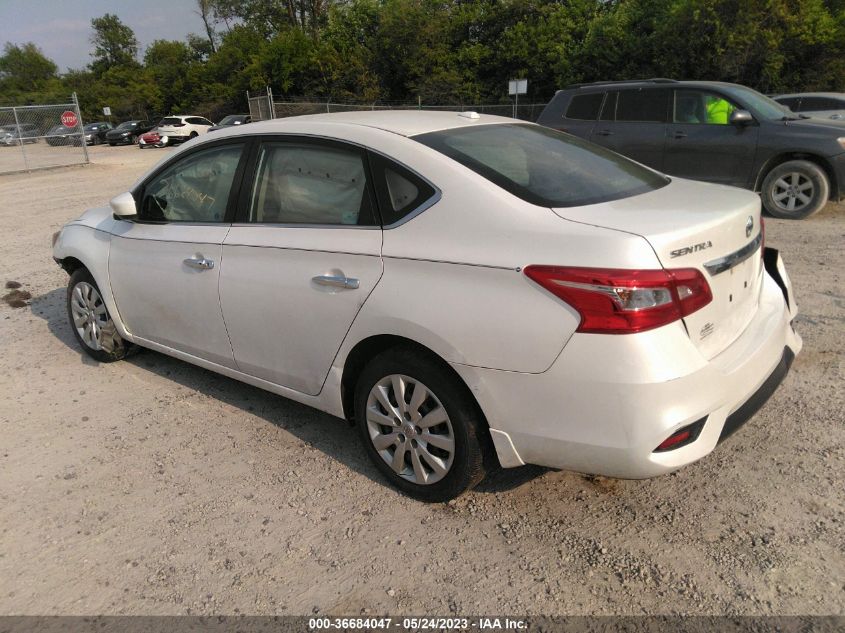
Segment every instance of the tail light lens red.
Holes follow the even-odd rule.
[[[706,280],[699,270],[692,268],[668,270],[634,270],[531,265],[524,268],[524,275],[574,308],[582,318],[577,331],[585,333],[626,334],[650,330],[676,321],[700,309],[712,301],[712,293]]]

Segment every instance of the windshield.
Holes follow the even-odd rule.
[[[452,129],[415,136],[415,140],[448,156],[506,190],[532,204],[551,207],[566,207],[592,204],[629,197],[657,189],[669,183],[668,178],[610,151],[583,140],[541,126],[521,124],[495,124]]]
[[[240,115],[228,115],[221,120],[218,125],[222,126],[229,125],[233,125],[237,122],[241,122],[244,117]]]
[[[137,126],[137,122],[135,121],[128,121],[120,124],[116,129],[119,130],[124,130],[133,128],[133,127]]]
[[[748,107],[753,110],[755,114],[762,118],[772,120],[779,120],[785,117],[792,119],[800,118],[788,108],[778,103],[772,99],[752,89],[743,86],[735,85],[720,86],[728,95],[737,98]]]

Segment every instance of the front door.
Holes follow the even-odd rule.
[[[243,142],[208,147],[190,153],[155,174],[136,192],[139,208],[137,220],[120,222],[112,239],[109,258],[109,274],[116,305],[127,328],[132,335],[227,367],[234,367],[233,355],[222,317],[218,295],[218,285],[222,260],[222,243],[230,227],[228,212],[234,212],[235,186],[243,153]]]
[[[238,369],[253,376],[311,395],[319,393],[337,352],[354,319],[382,275],[381,247],[382,233],[374,205],[365,152],[359,148],[326,141],[279,137],[263,141],[258,149],[253,180],[246,180],[241,203],[241,216],[224,240],[220,287],[221,304]]]
[[[729,120],[730,114],[739,107],[720,94],[706,90],[690,89],[679,89],[674,91],[674,99],[672,120],[667,129],[665,172],[671,175],[723,184],[745,187],[749,186],[757,146],[759,127],[756,123],[744,125],[732,125]]]

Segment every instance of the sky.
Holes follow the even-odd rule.
[[[91,61],[91,19],[109,13],[116,14],[124,24],[132,28],[139,42],[139,55],[143,56],[145,48],[156,39],[183,39],[189,33],[204,34],[204,26],[196,10],[196,0],[0,0],[0,48],[7,42],[18,44],[33,42],[58,65],[60,73],[70,68],[81,69]]]

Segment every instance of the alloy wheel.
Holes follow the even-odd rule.
[[[91,349],[97,351],[113,352],[120,339],[113,322],[97,289],[87,282],[81,281],[73,287],[70,304],[74,327],[83,343]]]
[[[773,185],[772,199],[777,207],[785,211],[795,211],[800,210],[812,202],[815,190],[812,180],[805,175],[798,172],[790,172],[782,176],[775,181]]]
[[[448,414],[440,401],[432,391],[418,380],[401,374],[385,376],[373,386],[369,394],[366,407],[366,421],[369,438],[378,454],[396,474],[410,482],[420,485],[431,485],[443,479],[449,472],[455,457],[455,434]]]

